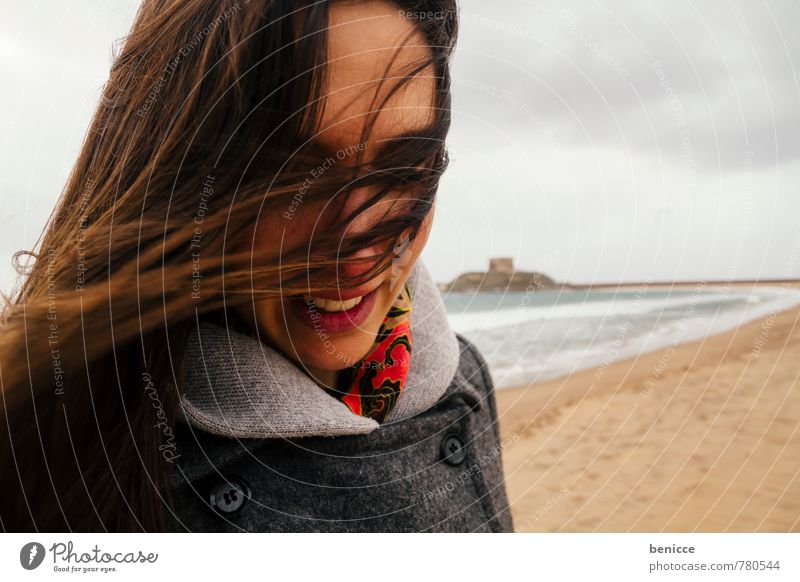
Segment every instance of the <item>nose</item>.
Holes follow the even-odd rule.
[[[378,259],[356,263],[346,263],[338,262],[337,265],[339,278],[353,278],[358,277],[364,274],[374,267]],[[361,249],[349,256],[355,258],[373,256],[381,252],[377,245],[366,249]]]
[[[390,202],[381,200],[376,204],[362,211],[349,222],[345,235],[347,237],[367,232],[377,224],[389,208]],[[341,211],[340,218],[344,219],[348,217],[375,193],[371,188],[360,188],[349,192]],[[360,276],[372,269],[379,259],[352,264],[337,262],[339,276],[348,278]],[[380,255],[384,250],[379,243],[358,250],[346,257],[359,258]]]

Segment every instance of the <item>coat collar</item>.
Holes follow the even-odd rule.
[[[205,431],[222,436],[240,438],[290,438],[312,436],[333,436],[370,433],[380,426],[376,421],[353,414],[343,403],[328,394],[289,359],[256,339],[209,322],[202,322],[193,331],[187,344],[180,420]],[[441,398],[456,373],[460,352],[456,336],[449,326],[441,296],[425,266],[418,260],[408,278],[414,298],[411,319],[413,343],[410,368],[404,389],[384,424],[396,422],[427,410]]]

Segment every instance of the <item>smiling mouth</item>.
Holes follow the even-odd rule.
[[[359,296],[341,301],[312,296],[304,293],[303,298],[307,305],[313,303],[315,307],[322,311],[331,312],[340,312],[349,310],[362,302],[364,296]]]
[[[366,321],[372,313],[377,301],[379,286],[362,296],[358,296],[342,300],[335,300],[308,295],[296,296],[288,302],[289,310],[293,313],[295,318],[306,326],[318,333],[323,332],[331,334],[344,333],[355,329]]]

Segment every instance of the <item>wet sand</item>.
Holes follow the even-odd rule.
[[[731,331],[551,381],[497,391],[507,489],[517,531],[620,532],[636,531],[773,532],[800,532],[800,309],[791,309],[756,320]]]

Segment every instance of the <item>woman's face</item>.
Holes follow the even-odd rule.
[[[432,68],[410,80],[386,102],[369,134],[369,143],[358,143],[369,113],[393,85],[391,79],[379,86],[382,79],[407,75],[411,64],[429,56],[424,37],[416,28],[414,21],[404,18],[400,10],[388,2],[368,2],[354,4],[333,4],[330,9],[327,85],[320,132],[314,140],[333,155],[327,157],[337,164],[355,163],[357,154],[362,152],[365,163],[384,141],[399,135],[424,129],[433,121],[435,85]],[[257,328],[261,339],[304,367],[317,382],[333,386],[337,372],[363,358],[371,346],[386,314],[400,292],[428,237],[433,215],[431,211],[413,243],[400,251],[391,267],[356,289],[341,289],[315,296],[313,303],[292,297],[259,301],[241,306],[240,313]],[[290,248],[309,241],[325,222],[332,207],[321,202],[299,204],[287,226],[282,211],[260,216],[253,238],[246,237],[258,249]],[[347,226],[348,234],[366,231],[379,222],[394,204],[401,205],[414,197],[411,192],[396,192],[361,214]],[[342,207],[336,207],[336,215],[346,215],[374,194],[373,186],[348,191]],[[339,276],[354,276],[370,270],[372,263],[338,265]],[[378,255],[386,248],[363,248],[356,256]],[[331,286],[335,285],[336,275],[331,273]]]

